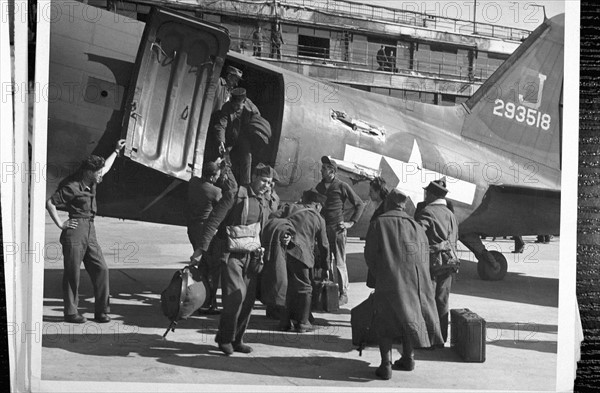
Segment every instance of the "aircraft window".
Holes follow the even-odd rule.
[[[378,127],[362,120],[349,116],[345,111],[341,111],[330,109],[330,115],[333,121],[338,123],[354,131],[359,131],[364,134],[380,138],[385,138],[386,131],[384,127]]]

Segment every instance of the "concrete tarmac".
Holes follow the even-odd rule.
[[[478,278],[473,255],[464,248],[460,250],[461,270],[453,286],[450,301],[450,308],[469,308],[487,321],[486,360],[482,363],[464,363],[448,342],[443,349],[415,351],[416,367],[412,372],[394,371],[390,381],[379,380],[374,373],[381,360],[377,348],[366,348],[361,357],[351,344],[350,310],[367,298],[371,290],[365,286],[366,268],[362,254],[365,242],[350,238],[347,249],[350,280],[349,303],[335,313],[316,313],[316,331],[303,334],[278,332],[278,321],[266,318],[264,305],[257,301],[244,340],[255,349],[253,353],[224,356],[214,342],[219,316],[195,316],[180,323],[163,341],[162,336],[169,324],[160,307],[160,294],[168,284],[174,272],[187,264],[192,251],[185,228],[98,217],[95,222],[99,241],[110,269],[111,307],[112,322],[103,325],[93,322],[93,293],[89,277],[82,269],[80,293],[80,312],[91,320],[81,325],[63,323],[62,286],[62,255],[58,240],[60,232],[48,218],[46,229],[42,354],[42,381],[57,381],[45,387],[50,391],[75,391],[86,382],[86,391],[184,391],[192,390],[272,391],[282,388],[298,391],[313,386],[321,390],[338,388],[343,391],[387,388],[430,391],[436,389],[515,391],[555,391],[558,318],[558,239],[554,238],[550,244],[535,244],[535,237],[525,237],[526,246],[523,254],[512,254],[513,241],[500,238],[493,242],[487,242],[488,248],[502,250],[509,261],[509,272],[502,282],[483,281]],[[82,384],[63,384],[58,381],[77,381]],[[119,385],[134,382],[152,385]]]

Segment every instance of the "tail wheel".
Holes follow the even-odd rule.
[[[495,269],[493,265],[484,259],[478,262],[478,274],[483,280],[498,281],[502,280],[506,275],[508,266],[507,261],[503,254],[497,251],[488,251],[492,255],[496,262],[497,266]]]

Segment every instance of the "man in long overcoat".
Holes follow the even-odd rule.
[[[400,341],[402,344],[402,357],[394,363],[394,368],[409,371],[414,369],[413,348],[428,347],[442,342],[434,296],[434,290],[429,271],[429,250],[427,237],[422,227],[403,211],[408,197],[399,190],[395,189],[389,193],[385,203],[385,212],[370,224],[366,239],[364,255],[367,265],[375,277],[374,305],[375,316],[373,321],[374,331],[378,338],[381,357],[381,364],[376,373],[380,378],[390,379],[392,370],[391,357],[392,343]]]

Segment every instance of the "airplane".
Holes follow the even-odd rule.
[[[59,181],[91,153],[107,157],[118,138],[126,138],[124,157],[119,158],[98,189],[98,215],[172,225],[186,225],[187,180],[201,169],[216,81],[226,64],[244,70],[241,85],[272,126],[272,139],[256,160],[273,165],[281,178],[276,189],[282,201],[298,201],[302,192],[320,182],[320,158],[327,155],[338,163],[338,177],[350,183],[363,200],[368,200],[368,180],[380,175],[410,196],[409,213],[423,197],[423,186],[444,176],[459,224],[460,241],[477,257],[479,276],[485,280],[502,280],[508,271],[507,260],[499,251],[486,249],[481,236],[559,234],[560,216],[564,14],[545,20],[463,105],[439,106],[371,93],[315,79],[230,50],[227,29],[166,8],[155,8],[145,24],[105,11],[94,22],[82,17],[54,18],[51,30],[50,85],[61,87],[59,98],[49,100],[47,195],[53,194]],[[365,236],[370,216],[376,207],[369,203],[360,221],[349,232],[349,236]],[[72,89],[66,98],[65,86]]]

